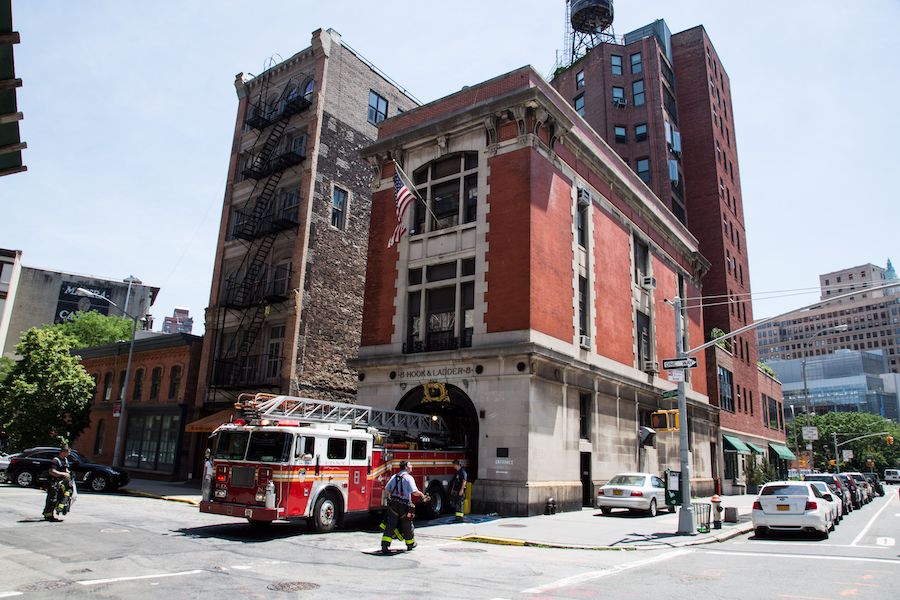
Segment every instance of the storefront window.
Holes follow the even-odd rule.
[[[128,417],[126,432],[125,453],[125,466],[144,470],[163,471],[172,471],[176,461],[178,437],[181,426],[181,416],[177,414],[138,414],[131,413]]]

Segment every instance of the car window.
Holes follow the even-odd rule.
[[[823,494],[828,492],[827,487],[824,483],[818,482],[813,482],[812,485],[813,492],[816,497],[823,498]]]
[[[52,451],[43,451],[37,452],[27,458],[42,460],[51,460],[58,455],[58,452]]]
[[[659,478],[655,476],[653,477],[652,478],[652,483],[653,487],[660,488],[665,488],[664,482]]]
[[[343,438],[329,438],[327,444],[327,459],[346,459],[347,455],[347,440]]]
[[[637,475],[616,475],[607,483],[610,485],[617,485],[640,486],[644,485],[646,477]]]
[[[778,495],[799,495],[808,496],[809,494],[807,486],[803,485],[789,484],[777,484],[775,485],[766,485],[761,492],[761,496]]]
[[[289,433],[281,431],[254,431],[251,435],[246,455],[246,460],[272,463],[287,462],[290,450],[293,444],[293,435]]]

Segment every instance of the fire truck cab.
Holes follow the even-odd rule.
[[[277,520],[307,519],[312,529],[323,532],[332,530],[339,525],[344,515],[382,510],[386,505],[384,487],[403,460],[412,463],[414,477],[420,489],[432,496],[431,510],[440,514],[445,504],[447,486],[454,472],[453,459],[465,460],[464,450],[422,448],[440,437],[444,424],[440,419],[427,415],[285,396],[258,395],[235,405],[245,416],[219,427],[214,433],[213,469],[210,481],[205,481],[200,511],[247,519],[253,525],[267,525]]]

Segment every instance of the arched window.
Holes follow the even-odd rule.
[[[303,89],[303,97],[307,100],[311,102],[315,87],[315,80],[311,78],[304,83]]]
[[[149,400],[158,400],[161,384],[163,371],[162,367],[156,367],[152,370],[151,377],[151,382]]]
[[[94,447],[93,452],[94,455],[100,455],[103,451],[105,432],[105,420],[101,418],[98,422],[97,427]]]
[[[182,373],[182,366],[176,365],[171,367],[170,372],[170,381],[168,399],[173,400],[177,398],[180,388]]]
[[[94,383],[94,388],[92,396],[95,402],[99,400],[98,396],[99,388],[100,374],[95,372],[92,376]]]
[[[135,373],[133,389],[133,401],[140,401],[142,398],[143,384],[143,380],[145,373],[145,368],[138,368]]]
[[[426,226],[426,210],[420,201],[415,203],[412,235],[454,227],[462,223],[473,223],[477,217],[478,193],[478,154],[474,152],[466,152],[449,155],[433,161],[421,167],[414,172],[413,179],[420,196],[426,200],[430,209],[430,218]]]
[[[112,372],[106,372],[104,376],[104,386],[102,400],[104,402],[110,401],[112,392],[112,384],[113,376]]]

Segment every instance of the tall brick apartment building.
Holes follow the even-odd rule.
[[[541,513],[550,496],[565,510],[592,503],[594,486],[619,472],[641,469],[656,473],[679,464],[678,433],[658,433],[656,448],[639,445],[639,425],[649,424],[651,411],[674,406],[660,395],[675,386],[659,377],[658,361],[675,353],[674,313],[666,298],[699,295],[699,278],[708,266],[693,235],[555,90],[527,66],[387,120],[380,129],[378,142],[364,150],[380,167],[381,183],[373,196],[361,346],[358,359],[360,403],[443,415],[454,427],[452,443],[466,447],[472,467],[475,511],[521,515]],[[691,445],[698,492],[712,492],[717,409],[708,404],[705,377],[689,382]],[[409,234],[393,247],[386,247],[395,225],[393,159],[401,163],[429,208],[420,203],[406,215]],[[703,332],[700,310],[688,314],[687,343],[701,343]]]
[[[572,65],[559,70],[551,83],[624,160],[698,240],[700,251],[712,265],[702,280],[703,300],[696,296],[687,298],[687,305],[698,310],[701,305],[706,336],[715,327],[728,333],[753,322],[746,237],[730,83],[727,73],[702,25],[672,35],[664,21],[660,20],[625,35],[623,40],[599,43]],[[719,449],[723,491],[742,491],[742,456],[760,453],[784,468],[784,460],[792,454],[784,447],[783,415],[770,419],[770,413],[783,411],[780,388],[757,367],[757,346],[753,332],[733,339],[727,352],[713,347],[706,351],[706,378],[711,401],[720,407],[720,424],[723,436]]]
[[[313,31],[311,46],[256,77],[236,76],[238,107],[215,261],[201,367],[201,394],[208,412],[228,407],[241,391],[266,391],[344,400],[355,392],[356,374],[345,362],[355,354],[359,342],[369,217],[371,166],[359,157],[359,149],[374,141],[380,121],[418,104],[344,43],[336,31]],[[208,430],[215,426],[215,419],[203,421]]]

